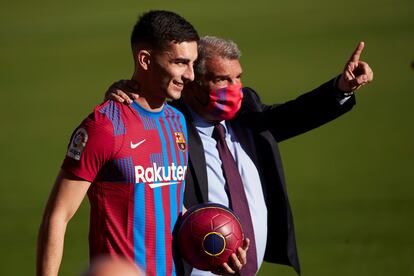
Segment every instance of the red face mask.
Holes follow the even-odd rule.
[[[207,111],[218,120],[229,120],[233,118],[240,109],[243,96],[242,89],[242,83],[233,84],[223,88],[218,89],[214,89],[209,92],[209,102],[207,107]]]

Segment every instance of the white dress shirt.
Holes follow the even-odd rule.
[[[225,127],[226,131],[225,139],[232,155],[235,160],[242,179],[249,207],[253,225],[256,245],[258,267],[260,267],[263,261],[266,246],[267,234],[267,212],[260,179],[258,171],[254,163],[239,143],[235,134],[229,125],[223,121],[220,123]],[[205,155],[208,183],[208,199],[210,202],[219,203],[228,207],[229,203],[221,162],[218,151],[216,147],[216,141],[212,136],[214,128],[214,124],[207,122],[194,112],[190,110],[203,145]],[[209,272],[193,269],[192,275],[215,275]],[[249,250],[253,250],[251,247]]]

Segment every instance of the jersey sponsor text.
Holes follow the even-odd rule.
[[[153,166],[145,168],[141,165],[135,166],[135,177],[136,183],[148,183],[151,188],[167,185],[176,184],[184,180],[187,166],[180,166],[182,165],[177,166],[172,162],[170,166],[164,167],[166,166],[159,166],[155,163],[153,163]]]

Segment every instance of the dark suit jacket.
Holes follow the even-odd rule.
[[[297,254],[292,214],[286,190],[284,173],[277,143],[322,125],[336,118],[351,109],[355,102],[354,95],[341,106],[337,98],[340,92],[334,88],[334,79],[312,91],[302,95],[291,101],[278,105],[266,105],[262,104],[258,95],[255,91],[249,88],[243,88],[244,95],[241,108],[234,119],[230,121],[231,125],[235,132],[239,142],[255,163],[260,175],[262,187],[268,211],[268,232],[266,250],[264,259],[269,262],[290,265],[300,274],[300,266]],[[184,204],[188,208],[192,205],[208,201],[208,188],[205,155],[200,137],[193,123],[191,115],[182,100],[170,103],[183,112],[187,121],[188,137],[189,163],[186,178],[186,185],[184,199]],[[252,134],[254,146],[248,140],[248,130]],[[186,275],[190,272],[192,268],[185,267]]]

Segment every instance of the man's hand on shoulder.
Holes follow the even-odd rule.
[[[336,85],[338,89],[344,92],[353,92],[360,88],[360,87],[369,83],[373,80],[373,72],[369,65],[365,62],[360,60],[360,56],[364,48],[364,42],[360,42],[357,47],[352,54],[343,71]]]
[[[139,90],[139,86],[137,82],[133,80],[121,80],[114,83],[110,86],[106,92],[104,97],[104,101],[109,100],[118,101],[116,102],[124,103],[129,105],[130,104],[135,100],[139,98],[139,96],[137,92]]]

